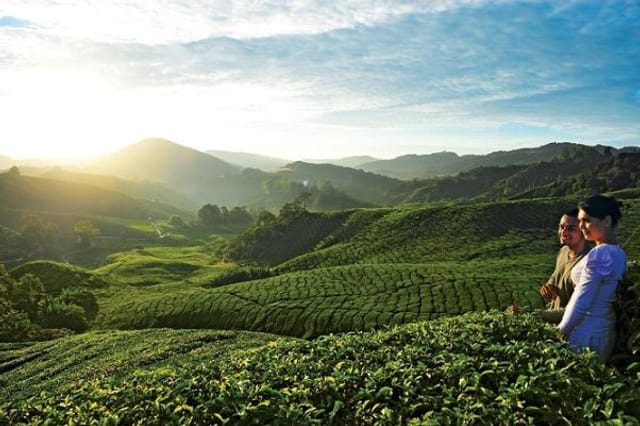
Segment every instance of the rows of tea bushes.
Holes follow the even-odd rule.
[[[26,343],[0,344],[0,403],[29,399],[44,391],[54,392],[71,391],[79,382],[108,377],[112,378],[132,375],[141,370],[150,369],[158,370],[182,364],[187,368],[197,362],[209,361],[221,356],[232,357],[234,352],[261,347],[270,342],[283,339],[274,335],[238,331],[153,329],[149,330],[91,332],[62,339],[30,344]]]
[[[539,285],[547,277],[536,270],[540,261],[530,259],[530,263],[514,263],[507,260],[456,263],[351,265],[297,272],[209,289],[195,288],[173,289],[169,292],[154,292],[142,297],[122,297],[119,303],[102,308],[96,323],[98,327],[107,328],[138,329],[152,327],[237,329],[261,331],[308,338],[332,332],[363,330],[473,311],[482,311],[494,308],[502,309],[513,303],[534,308],[543,307],[538,293]]]
[[[457,260],[462,261],[481,258],[487,259],[545,253],[552,253],[555,249],[553,237],[560,213],[572,204],[565,201],[536,200],[532,201],[455,205],[442,204],[399,208],[393,209],[381,217],[365,215],[360,220],[370,220],[367,224],[362,224],[360,231],[346,239],[330,237],[318,245],[317,249],[278,265],[278,272],[359,263],[425,263],[434,261]]]
[[[375,210],[375,214],[353,214],[354,219],[361,221],[356,229],[350,221],[345,222],[344,236],[340,229],[320,242],[316,249],[277,265],[276,271],[281,272],[358,263],[426,263],[431,261],[486,259],[526,256],[534,254],[555,254],[557,247],[556,228],[561,213],[576,205],[577,201],[572,199],[545,199],[458,205],[438,204],[434,205]],[[640,225],[640,200],[626,198],[623,218],[618,229],[619,243],[625,243],[624,247],[631,259],[640,257],[640,231],[633,234]]]
[[[155,247],[143,248],[112,254],[106,260],[105,265],[93,271],[99,276],[105,277],[122,284],[133,286],[146,286],[187,281],[206,282],[213,276],[217,275],[226,268],[215,264],[212,255],[208,253],[201,247]]]
[[[67,340],[49,345],[47,362],[59,357],[58,381],[50,382],[43,376],[44,390],[33,379],[23,385],[30,390],[8,399],[6,387],[0,403],[0,424],[139,424],[152,425],[283,424],[353,424],[370,425],[425,424],[572,424],[639,424],[640,370],[638,363],[621,372],[598,363],[593,353],[572,354],[565,342],[556,340],[554,329],[528,316],[511,316],[492,311],[414,323],[380,331],[330,335],[311,341],[276,339],[258,348],[252,340],[246,350],[216,351],[206,336],[219,340],[214,332],[201,332],[189,340],[191,331],[148,331],[126,334],[113,332],[109,349],[99,342],[101,335],[91,334],[75,338],[72,343],[84,349],[78,352],[104,356],[97,364],[89,357],[67,364],[62,357],[72,353],[58,348]],[[35,363],[0,373],[5,385],[38,373]],[[179,340],[176,357],[167,352],[159,354],[159,360],[144,356],[157,344],[169,349],[161,335],[167,333],[167,340]],[[127,359],[138,367],[114,374],[110,366],[125,364]],[[83,371],[64,373],[76,365],[86,365]],[[88,365],[106,366],[105,370],[89,371]],[[120,350],[129,344],[136,350],[148,350],[141,355],[135,350]],[[11,348],[0,353],[13,353],[22,349]]]

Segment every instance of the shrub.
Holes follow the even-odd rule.
[[[51,299],[43,323],[48,328],[66,328],[77,332],[81,332],[85,331],[90,327],[86,316],[85,311],[82,307],[76,305],[65,303],[56,299]]]
[[[243,266],[241,267],[226,270],[212,279],[206,286],[209,287],[216,287],[228,284],[270,277],[273,275],[269,268],[254,266]]]
[[[87,320],[93,320],[97,316],[98,308],[97,298],[91,291],[83,288],[65,288],[62,292],[56,299],[63,304],[75,305],[80,307],[84,310]]]

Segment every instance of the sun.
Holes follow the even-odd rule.
[[[126,142],[112,139],[113,135],[118,133],[109,130],[109,126],[114,126],[112,119],[115,115],[120,117],[125,116],[119,92],[104,79],[94,74],[68,70],[64,71],[32,71],[13,76],[12,88],[8,95],[8,100],[0,105],[0,115],[8,118],[3,125],[3,139],[8,146],[3,142],[0,152],[4,155],[12,155],[18,158],[42,158],[73,159],[82,158],[110,151],[120,143]],[[120,119],[118,125],[127,129],[128,124]]]

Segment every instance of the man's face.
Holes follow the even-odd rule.
[[[584,238],[582,233],[579,228],[579,222],[577,218],[566,215],[563,215],[561,218],[558,229],[558,234],[561,245],[566,245],[573,248],[577,246]]]

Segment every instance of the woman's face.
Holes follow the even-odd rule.
[[[596,218],[588,215],[586,211],[580,209],[578,216],[580,230],[581,230],[586,240],[598,242],[602,241],[608,229],[608,225],[611,221],[609,216],[603,219]]]

